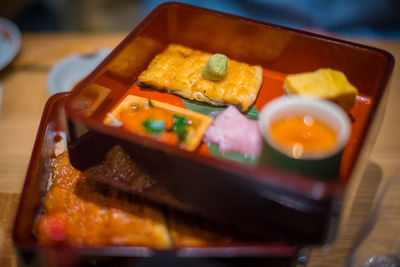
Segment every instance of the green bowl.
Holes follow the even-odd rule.
[[[260,130],[264,138],[264,144],[261,158],[263,163],[275,166],[299,173],[304,174],[322,179],[333,179],[337,177],[339,172],[343,150],[349,138],[351,130],[350,121],[347,114],[337,105],[332,102],[324,100],[306,97],[294,96],[283,96],[270,102],[262,109],[259,119],[259,124]],[[330,126],[337,133],[337,141],[334,148],[325,152],[317,151],[306,151],[300,156],[293,156],[289,149],[280,145],[270,136],[269,131],[270,125],[279,120],[297,116],[310,116]]]

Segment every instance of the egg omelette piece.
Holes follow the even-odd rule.
[[[283,89],[286,94],[294,94],[330,100],[342,107],[346,112],[350,113],[351,108],[355,105],[355,98],[358,93],[357,88],[350,83],[343,72],[327,68],[319,69],[313,72],[294,74],[287,75],[284,81]]]
[[[143,87],[148,87],[179,95],[186,98],[220,106],[227,105],[235,105],[245,112],[255,102],[262,83],[262,70],[261,66],[251,66],[245,63],[239,62],[228,58],[228,68],[226,77],[219,81],[210,81],[202,77],[202,70],[210,57],[211,54],[176,44],[171,44],[161,53],[156,55],[149,65],[138,77],[138,84]]]

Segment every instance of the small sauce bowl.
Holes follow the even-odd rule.
[[[259,120],[259,127],[265,141],[261,159],[264,163],[276,165],[276,166],[324,179],[331,179],[337,176],[340,168],[340,163],[343,150],[350,136],[351,128],[350,120],[345,112],[337,105],[329,101],[312,98],[293,96],[283,96],[272,101],[263,107],[260,113]],[[336,134],[336,140],[332,148],[326,149],[303,149],[301,144],[297,143],[292,146],[288,144],[284,145],[271,135],[271,127],[275,122],[303,116],[305,124],[317,122],[327,126]]]

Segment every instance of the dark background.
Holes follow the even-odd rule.
[[[326,33],[339,34],[350,36],[371,37],[400,38],[400,0],[187,0],[178,2],[184,2],[239,15],[277,24]],[[140,20],[156,6],[165,1],[161,0],[0,0],[0,16],[8,18],[18,25],[21,31],[128,31],[134,28]]]

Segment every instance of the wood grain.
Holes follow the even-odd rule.
[[[12,237],[12,230],[16,209],[19,199],[19,194],[10,194],[0,193],[0,266],[16,266],[17,264],[15,250],[13,246]]]
[[[25,173],[44,106],[49,96],[47,88],[47,80],[48,72],[52,66],[64,57],[74,53],[89,53],[103,47],[114,48],[123,38],[125,34],[118,34],[92,35],[68,33],[64,34],[23,34],[22,45],[19,55],[13,63],[0,74],[0,82],[3,86],[3,93],[2,108],[0,118],[0,192],[17,193],[21,191]]]
[[[312,267],[335,267],[344,266],[349,255],[349,251],[352,246],[360,227],[367,216],[375,195],[380,185],[384,180],[400,171],[400,144],[399,140],[400,134],[400,89],[399,65],[394,68],[391,82],[389,96],[384,119],[375,144],[372,150],[368,161],[363,164],[367,166],[361,173],[357,173],[351,182],[348,188],[344,199],[343,210],[339,231],[336,239],[331,245],[321,248],[317,247],[313,248],[310,254],[310,258],[307,266]],[[400,60],[400,41],[379,40],[381,41],[355,40],[391,52],[397,62]]]

